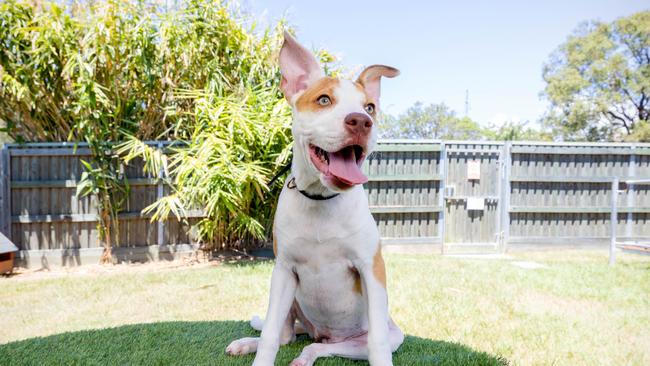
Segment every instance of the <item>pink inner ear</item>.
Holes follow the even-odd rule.
[[[378,104],[380,95],[380,80],[382,76],[391,78],[399,75],[399,70],[395,69],[395,68],[383,65],[372,65],[363,70],[357,80],[364,87],[366,94]]]
[[[364,84],[364,88],[366,92],[366,94],[378,104],[380,96],[380,78],[378,77],[376,78],[371,79],[373,80],[367,80]]]
[[[286,96],[290,98],[297,93],[307,88],[306,79],[306,75],[300,75],[294,78],[290,82],[287,78],[283,76],[281,82],[281,89]]]
[[[282,75],[281,88],[287,99],[291,100],[294,95],[307,88],[309,82],[314,80],[318,76],[323,73],[316,59],[311,52],[306,49],[296,42],[290,34],[285,33],[285,40],[279,55],[280,70]]]

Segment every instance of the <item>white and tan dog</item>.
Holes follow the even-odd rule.
[[[375,119],[377,115],[381,77],[396,77],[400,71],[387,66],[376,65],[366,68],[355,81],[327,77],[312,54],[285,32],[285,40],[279,56],[282,77],[281,88],[294,113],[293,134],[294,140],[292,174],[281,193],[274,221],[274,248],[276,262],[272,275],[268,312],[264,322],[255,316],[250,324],[261,331],[261,337],[235,340],[225,351],[233,356],[257,352],[253,365],[273,365],[279,346],[294,341],[297,333],[307,333],[317,342],[306,347],[290,365],[312,365],[318,357],[337,356],[356,359],[368,359],[372,365],[392,365],[392,354],[403,342],[404,335],[389,316],[385,272],[376,224],[370,213],[362,185],[368,180],[359,168],[376,143]]]

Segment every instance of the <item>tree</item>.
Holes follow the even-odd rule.
[[[500,126],[491,125],[484,129],[484,135],[487,140],[502,141],[551,141],[552,137],[550,133],[533,128],[528,127],[528,121],[520,122],[510,121]]]
[[[482,129],[478,123],[467,117],[458,117],[455,112],[443,103],[424,106],[421,102],[417,102],[407,110],[407,111],[396,117],[389,115],[384,115],[383,121],[380,125],[380,137],[385,138],[435,139],[480,139],[482,136]]]
[[[556,136],[564,140],[648,140],[650,134],[647,133],[650,114],[650,11],[644,11],[625,18],[621,18],[611,23],[591,22],[583,24],[552,54],[548,63],[544,65],[543,77],[547,84],[542,94],[551,104],[550,109],[543,118],[544,124],[553,129]]]

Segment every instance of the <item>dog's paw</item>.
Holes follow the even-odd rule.
[[[317,358],[321,352],[319,351],[323,345],[321,344],[313,343],[313,344],[306,346],[302,351],[298,358],[294,359],[289,366],[312,366]]]
[[[227,346],[225,350],[226,354],[235,356],[238,355],[243,355],[254,352],[256,352],[259,339],[258,338],[248,337],[249,338],[244,338],[236,340],[232,342]]]
[[[289,366],[309,366],[313,364],[307,360],[300,358],[296,358],[291,362]]]

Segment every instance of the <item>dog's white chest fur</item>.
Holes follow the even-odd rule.
[[[298,191],[285,188],[281,195],[275,218],[274,230],[278,245],[277,262],[291,269],[296,275],[298,282],[296,293],[296,300],[305,316],[317,330],[319,336],[332,339],[343,339],[367,331],[367,318],[365,301],[361,291],[358,274],[354,269],[355,263],[361,260],[372,260],[373,254],[379,240],[379,235],[374,220],[369,212],[365,195],[360,185],[349,191],[327,201],[312,201],[302,196]]]

